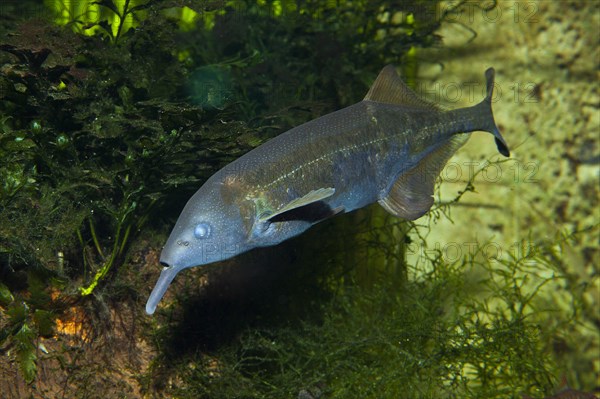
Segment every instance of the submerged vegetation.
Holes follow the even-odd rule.
[[[587,318],[562,310],[563,304],[585,301],[578,289],[565,290],[568,280],[554,258],[557,251],[567,250],[571,237],[566,237],[549,246],[530,246],[518,257],[499,260],[485,254],[486,243],[477,244],[473,253],[454,262],[445,261],[438,250],[430,249],[419,263],[397,269],[391,261],[382,269],[380,258],[389,258],[389,240],[403,227],[389,218],[382,222],[373,208],[353,238],[353,232],[332,243],[310,244],[312,235],[321,237],[340,226],[325,226],[290,245],[301,250],[295,269],[285,275],[295,283],[269,284],[271,292],[265,302],[275,300],[282,304],[295,303],[296,307],[285,306],[283,318],[279,308],[265,310],[264,302],[249,311],[243,299],[218,305],[206,303],[206,298],[185,303],[183,311],[169,314],[175,325],[159,327],[156,338],[164,353],[155,361],[151,386],[169,376],[173,378],[169,387],[162,387],[167,395],[185,398],[282,398],[397,398],[495,398],[520,397],[525,394],[543,398],[554,391],[562,372],[572,381],[589,370],[590,364],[573,364],[553,354],[554,339]],[[593,340],[593,326],[588,326],[590,334],[583,337],[564,337],[572,347],[579,340]],[[226,344],[213,345],[209,336],[230,333],[233,328],[235,335],[221,338]],[[298,303],[309,309],[308,316],[298,319]],[[321,297],[324,291],[329,293],[328,300],[319,300],[317,307],[310,300]],[[228,318],[244,318],[245,322],[236,328]],[[322,255],[313,255],[303,249],[306,244]],[[407,234],[416,238],[419,228],[415,226]],[[369,268],[373,275],[366,284],[364,273]],[[368,227],[383,222],[382,228]],[[547,303],[552,297],[557,303]]]
[[[421,244],[420,228],[382,216],[376,209],[337,219],[282,247],[247,255],[235,271],[257,285],[236,285],[214,271],[211,284],[199,286],[198,270],[179,280],[182,311],[168,309],[150,320],[141,317],[142,306],[159,269],[154,255],[186,200],[203,181],[222,166],[284,130],[360,99],[383,64],[396,63],[412,77],[416,48],[437,45],[436,30],[442,22],[431,1],[267,1],[117,0],[83,1],[44,0],[53,20],[28,19],[7,21],[0,31],[8,34],[0,46],[0,308],[0,351],[18,365],[31,390],[54,390],[70,397],[100,397],[90,379],[112,368],[80,361],[79,346],[109,352],[116,347],[115,309],[132,308],[122,325],[143,326],[128,330],[152,343],[156,358],[132,379],[150,396],[168,394],[187,398],[279,397],[503,397],[552,392],[560,371],[551,355],[553,334],[583,316],[558,312],[547,319],[555,304],[541,303],[541,293],[569,279],[566,271],[556,267],[564,239],[499,263],[475,253],[452,264],[433,254],[422,263],[407,266],[405,257],[411,238]],[[56,361],[68,377],[59,373],[45,381],[35,373],[43,361]],[[583,307],[585,301],[575,287],[565,300]],[[254,280],[243,272],[267,264]],[[66,335],[79,338],[77,346],[60,340]],[[48,355],[49,340],[62,342]]]

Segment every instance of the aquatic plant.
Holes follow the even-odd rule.
[[[79,294],[88,295],[95,291],[99,282],[124,262],[127,248],[148,219],[153,204],[167,197],[163,188],[197,180],[195,176],[178,174],[172,167],[194,156],[189,149],[194,138],[182,128],[197,122],[201,110],[167,101],[136,105],[137,101],[148,99],[148,88],[156,95],[170,84],[159,85],[154,81],[141,81],[138,76],[151,76],[148,70],[135,71],[124,66],[122,61],[130,55],[129,46],[109,49],[97,37],[84,41],[73,35],[36,21],[23,23],[20,28],[23,34],[10,44],[2,44],[4,68],[1,109],[2,117],[0,144],[2,186],[0,192],[0,257],[2,280],[14,301],[4,304],[0,320],[3,347],[19,341],[19,354],[28,382],[32,379],[36,339],[41,329],[32,321],[55,302],[76,301]],[[174,81],[179,73],[177,60],[171,58],[168,49],[163,48],[154,53],[156,62],[174,62],[166,67],[144,62],[144,67],[160,69],[164,80]],[[27,299],[32,292],[50,292],[54,288],[56,295],[45,302],[31,302]],[[43,284],[31,285],[32,277],[39,274],[48,277]],[[163,181],[148,178],[160,170]],[[87,46],[97,46],[97,54],[88,53]],[[60,278],[65,283],[57,287],[52,281]],[[163,118],[162,124],[155,120],[159,112]]]
[[[71,25],[74,31],[85,35],[103,34],[110,38],[113,43],[116,43],[120,37],[130,29],[138,25],[140,20],[142,11],[149,7],[148,1],[124,0],[113,0],[79,1],[75,2],[68,0],[45,0],[44,3],[55,15],[54,21],[59,25]]]
[[[194,356],[193,343],[188,356],[172,359],[168,353],[160,362],[161,378],[166,378],[171,373],[161,368],[175,360],[172,372],[180,377],[180,383],[164,391],[169,394],[185,398],[263,397],[396,398],[446,397],[451,398],[494,398],[517,397],[528,394],[538,397],[552,393],[560,370],[546,337],[558,331],[549,321],[570,318],[555,307],[548,307],[545,301],[564,277],[554,261],[551,246],[533,247],[519,256],[500,260],[489,258],[482,252],[487,243],[480,243],[474,253],[453,263],[446,262],[431,249],[429,258],[416,265],[408,266],[405,272],[410,278],[399,278],[396,270],[379,271],[368,286],[359,282],[358,268],[345,269],[345,283],[338,282],[334,297],[322,303],[318,317],[306,317],[299,321],[294,313],[278,323],[261,323],[241,331],[227,344]],[[282,301],[293,303],[312,296],[305,291],[300,293],[288,286],[274,291],[273,297],[290,296]],[[376,228],[362,234],[385,235],[385,229]],[[294,280],[310,288],[310,278]],[[371,247],[372,254],[386,249]],[[579,296],[572,292],[571,301]],[[319,244],[313,244],[313,250],[318,250]],[[344,267],[339,263],[333,269]]]
[[[37,366],[36,364],[38,348],[37,341],[39,337],[48,337],[53,334],[55,314],[47,306],[51,301],[49,295],[45,292],[46,284],[38,274],[30,273],[28,280],[29,297],[25,298],[20,295],[15,296],[5,284],[0,283],[0,306],[4,309],[0,318],[0,345],[9,357],[14,353],[22,373],[27,382],[33,381],[36,375]]]

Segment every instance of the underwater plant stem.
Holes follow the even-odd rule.
[[[130,0],[125,0],[125,3],[123,7],[123,11],[119,17],[119,23],[116,34],[114,40],[115,44],[116,43],[121,34],[122,28],[125,22],[125,18],[126,18],[128,13],[128,8]]]
[[[82,296],[86,296],[92,293],[95,288],[100,280],[105,277],[105,276],[112,266],[116,258],[121,251],[125,244],[119,242],[120,239],[121,225],[118,226],[113,248],[109,261],[108,259],[95,275],[91,283],[86,287],[81,287],[80,290]],[[119,251],[116,250],[119,249]]]
[[[122,234],[122,229],[128,215],[135,206],[130,206],[119,220],[110,258],[104,264],[96,273],[90,284],[86,287],[81,287],[80,290],[82,297],[91,294],[101,279],[103,279],[111,268],[118,256],[123,253],[129,237],[131,229],[131,225],[127,225],[124,234]],[[97,243],[96,238],[93,242]]]
[[[127,243],[129,239],[132,225],[131,223],[126,224],[128,217],[137,207],[137,203],[134,201],[128,205],[123,204],[120,214],[117,218],[118,222],[112,249],[110,257],[96,273],[90,284],[86,287],[81,287],[80,290],[82,296],[86,296],[92,293],[100,280],[104,278],[115,262],[118,256],[119,256],[124,252]],[[94,233],[93,235],[95,244],[99,246],[99,245]],[[126,226],[124,232],[123,231],[124,226]]]
[[[89,222],[90,232],[94,246],[102,258],[105,258],[103,252],[99,243],[95,229],[92,218],[89,218]]]
[[[82,254],[84,270],[84,275],[86,274],[87,266],[86,256],[86,252],[84,242],[83,237],[79,228],[78,228],[76,232],[76,234],[77,236],[82,249]]]
[[[128,240],[131,229],[131,225],[128,225],[125,231],[125,233],[120,246],[119,245],[118,255],[121,255],[123,252],[125,248],[126,244]]]

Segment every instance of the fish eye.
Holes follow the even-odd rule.
[[[208,223],[204,222],[200,222],[202,223],[197,224],[194,229],[194,236],[199,239],[205,239],[209,237],[211,232],[211,227]]]

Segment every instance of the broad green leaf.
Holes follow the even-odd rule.
[[[14,337],[19,367],[27,383],[31,383],[35,378],[37,370],[36,361],[36,349],[33,340],[35,338],[35,334],[25,322]]]
[[[97,4],[105,7],[109,9],[115,13],[117,15],[121,16],[121,14],[118,8],[114,3],[112,0],[101,0],[91,3],[93,4]]]

